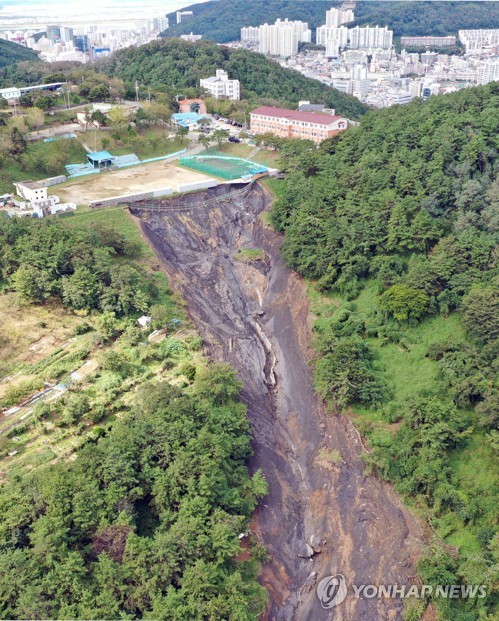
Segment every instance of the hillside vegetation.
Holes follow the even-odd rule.
[[[232,78],[241,80],[242,97],[259,101],[272,100],[279,103],[297,106],[298,100],[305,99],[324,104],[351,118],[359,118],[368,108],[356,99],[283,67],[259,54],[239,49],[229,49],[204,40],[195,44],[176,39],[166,39],[135,48],[131,47],[117,52],[100,67],[107,73],[128,83],[137,81],[154,89],[185,95],[185,88],[199,88],[199,80],[214,74],[217,68],[224,68]]]
[[[337,411],[351,406],[360,429],[368,438],[372,449],[366,458],[367,466],[392,481],[436,533],[435,546],[418,567],[424,584],[487,584],[489,593],[485,600],[439,600],[440,619],[458,621],[483,619],[496,610],[499,551],[497,528],[498,416],[499,276],[497,268],[498,199],[499,87],[493,84],[367,114],[353,129],[315,149],[309,144],[285,145],[281,165],[287,172],[287,180],[271,182],[277,197],[271,218],[275,226],[286,234],[282,252],[288,264],[313,281],[317,357],[315,367],[316,389]],[[442,539],[453,547],[441,546]]]
[[[251,453],[249,423],[244,405],[237,398],[242,384],[227,365],[209,365],[201,352],[202,341],[183,317],[153,256],[124,210],[115,208],[44,221],[0,217],[1,315],[8,327],[0,339],[2,359],[0,390],[0,406],[7,409],[0,420],[0,473],[3,479],[0,494],[0,617],[93,619],[146,618],[177,620],[226,619],[255,620],[265,603],[266,592],[255,581],[257,561],[237,560],[240,546],[238,535],[245,531],[258,499],[267,491],[260,472],[249,478],[246,463]],[[136,319],[145,312],[153,318],[148,330],[141,330]],[[266,552],[254,542],[255,556]],[[32,326],[18,337],[16,331]]]
[[[293,0],[274,0],[270,2],[258,0],[249,3],[244,0],[218,0],[213,2],[191,5],[184,10],[193,10],[194,16],[190,21],[176,25],[176,13],[169,14],[170,28],[164,32],[162,36],[171,37],[189,33],[202,34],[204,38],[223,43],[240,39],[240,27],[272,23],[278,18],[307,21],[312,30],[325,23],[325,14],[331,7],[342,3],[318,0],[313,2],[297,2]],[[464,28],[499,28],[499,6],[497,2],[413,2],[399,1],[397,2],[357,2],[355,10],[356,22],[350,25],[386,25],[393,29],[395,36],[408,35],[428,35],[428,24],[431,24],[431,33],[437,35],[457,34],[458,30]]]
[[[29,49],[12,42],[0,39],[0,68],[9,66],[21,61],[31,60],[35,61],[38,57],[37,53]]]

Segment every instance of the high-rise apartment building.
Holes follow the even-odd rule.
[[[490,47],[499,46],[499,29],[474,29],[472,30],[460,30],[458,33],[459,38],[465,47],[467,53],[480,51],[483,47]]]
[[[47,25],[46,29],[46,33],[47,39],[54,41],[60,40],[61,36],[61,31],[59,26],[57,25]]]
[[[251,27],[245,27],[241,28],[241,41],[254,43],[258,43],[260,39],[260,27],[256,26],[256,27],[249,26]]]
[[[178,11],[177,10],[176,15],[177,24],[185,22],[194,17],[193,11]]]
[[[73,28],[67,27],[61,27],[60,30],[60,37],[63,42],[69,42],[73,41],[74,37],[74,33]]]
[[[337,27],[330,27],[326,25],[317,28],[316,35],[316,44],[328,47],[328,42],[335,47],[329,49],[343,49],[347,47],[348,43],[348,34],[349,30],[345,26]],[[331,54],[327,51],[326,56],[337,56],[339,53]]]
[[[402,46],[415,47],[445,47],[454,46],[456,43],[456,36],[404,36],[400,38]]]
[[[488,84],[490,82],[499,81],[499,58],[496,58],[488,60],[477,62],[477,84],[480,85]]]
[[[336,28],[343,24],[354,21],[354,12],[352,9],[332,8],[326,12],[326,26]]]
[[[386,27],[375,26],[373,27],[361,27],[357,26],[348,30],[349,40],[348,47],[352,49],[370,49],[375,48],[388,49],[392,47],[393,41],[393,32]]]
[[[259,27],[259,52],[275,56],[288,57],[298,53],[298,44],[301,42],[311,42],[311,32],[306,22],[283,20],[278,19],[273,25],[265,24]]]
[[[155,31],[162,32],[168,29],[169,27],[169,22],[168,18],[164,17],[157,17],[152,19],[152,29]]]

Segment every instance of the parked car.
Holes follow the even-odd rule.
[[[240,143],[241,141],[240,139],[234,136],[230,136],[228,139],[229,142],[236,143]]]

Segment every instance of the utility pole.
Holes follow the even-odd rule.
[[[136,98],[136,102],[140,101],[139,100],[139,88],[137,80],[135,83]]]

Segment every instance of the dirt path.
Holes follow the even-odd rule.
[[[254,517],[254,525],[271,553],[273,561],[264,567],[261,579],[271,595],[265,618],[274,621],[326,621],[377,621],[381,619],[401,619],[401,600],[356,599],[351,595],[332,612],[322,608],[314,590],[318,580],[341,572],[349,584],[407,583],[414,573],[414,563],[422,545],[420,528],[389,486],[363,474],[362,448],[358,434],[347,417],[326,415],[313,392],[308,361],[310,353],[310,331],[308,323],[308,303],[303,281],[283,265],[279,250],[282,238],[264,226],[258,216],[269,205],[271,199],[263,187],[256,185],[246,197],[208,209],[159,215],[132,210],[140,219],[143,232],[157,252],[175,288],[181,292],[213,358],[230,362],[240,373],[245,384],[243,395],[254,430],[254,456],[250,468],[264,470],[270,491]],[[267,259],[248,265],[232,258],[239,248],[262,248]],[[339,452],[341,460],[330,460],[332,450]],[[200,200],[198,195],[184,200]]]

